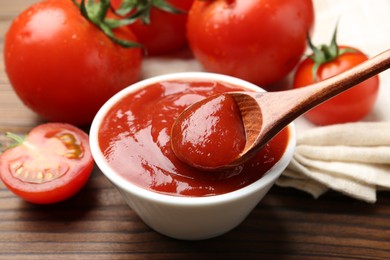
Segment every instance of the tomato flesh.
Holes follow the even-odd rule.
[[[67,124],[49,123],[38,126],[31,131],[23,143],[13,148],[8,149],[4,153],[0,155],[0,177],[4,184],[13,192],[28,201],[40,204],[45,204],[58,202],[69,198],[79,191],[84,185],[89,177],[93,167],[93,160],[89,148],[88,138],[86,134],[79,129]]]

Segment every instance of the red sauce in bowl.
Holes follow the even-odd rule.
[[[232,91],[242,91],[242,88],[224,83],[223,82],[195,81],[169,81],[153,84],[129,94],[123,98],[109,110],[102,121],[98,135],[100,149],[111,167],[120,175],[135,185],[157,192],[177,196],[192,196],[197,197],[217,195],[237,190],[250,184],[261,178],[281,157],[286,148],[289,136],[288,128],[282,131],[249,161],[243,165],[238,166],[232,169],[215,172],[208,172],[200,171],[186,164],[176,157],[172,150],[170,136],[172,126],[177,117],[190,105],[212,95]],[[224,151],[220,151],[221,156]]]

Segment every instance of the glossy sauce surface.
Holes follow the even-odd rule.
[[[221,194],[236,190],[252,183],[262,177],[279,159],[286,148],[288,137],[288,130],[284,130],[268,144],[252,159],[245,164],[230,170],[215,172],[203,172],[191,167],[177,158],[172,150],[170,136],[172,125],[181,112],[190,105],[212,95],[232,91],[242,91],[239,87],[217,82],[185,81],[168,81],[154,84],[126,96],[110,109],[103,120],[99,133],[99,146],[111,167],[120,175],[135,185],[161,193],[177,196],[209,196]]]
[[[232,162],[243,150],[246,142],[245,131],[242,120],[240,111],[233,97],[229,95],[217,95],[202,100],[196,103],[182,113],[177,119],[172,128],[171,136],[172,140],[172,147],[175,154],[180,160],[192,166],[202,169],[214,169],[218,167],[222,167]]]

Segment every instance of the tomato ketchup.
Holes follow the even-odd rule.
[[[250,160],[244,164],[233,168],[219,171],[207,172],[193,168],[178,158],[173,151],[171,145],[171,129],[177,117],[189,106],[213,95],[234,91],[242,91],[243,88],[216,81],[165,81],[153,84],[129,94],[116,103],[106,114],[98,133],[99,146],[111,167],[120,175],[132,183],[146,189],[165,194],[176,196],[190,196],[197,197],[218,195],[237,190],[254,182],[260,178],[280,159],[286,148],[289,136],[288,128],[282,131],[266,145]],[[215,100],[226,126],[230,128],[226,137],[236,151],[219,150],[215,143],[205,144],[210,146],[210,160],[223,160],[225,155],[232,156],[245,145],[244,129],[233,125],[241,119],[235,116],[234,100]],[[198,122],[204,124],[201,130],[206,132],[205,136],[211,133],[212,122]],[[197,136],[193,138],[202,138],[202,134]],[[217,131],[225,131],[225,129],[220,129]]]
[[[200,169],[214,169],[231,163],[244,149],[246,142],[245,130],[242,120],[240,111],[234,98],[229,95],[218,95],[203,99],[203,100],[192,105],[190,109],[186,109],[177,119],[172,128],[171,139],[172,137],[172,147],[175,154],[181,161]]]

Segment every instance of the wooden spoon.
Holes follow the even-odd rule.
[[[203,170],[215,170],[237,166],[245,162],[249,159],[285,127],[299,116],[321,103],[375,75],[389,68],[390,66],[390,49],[342,73],[330,78],[306,87],[291,90],[275,92],[230,92],[222,94],[232,96],[236,102],[241,113],[242,120],[245,131],[246,139],[245,147],[239,155],[229,163],[210,169],[210,166],[192,165]],[[176,120],[175,124],[184,119],[180,117]],[[173,147],[174,152],[176,153],[175,147]],[[187,109],[191,109],[192,106]]]

